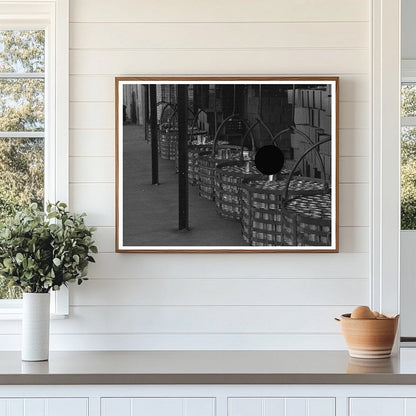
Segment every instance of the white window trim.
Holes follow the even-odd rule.
[[[400,93],[401,75],[400,71],[401,61],[400,55],[401,45],[401,13],[400,0],[373,0],[372,5],[373,26],[372,31],[372,67],[373,84],[371,93],[372,105],[372,183],[372,216],[371,303],[373,309],[393,313],[399,313],[400,309],[400,153]]]
[[[45,199],[53,202],[57,201],[68,202],[69,198],[69,44],[69,0],[0,0],[0,6],[4,12],[0,14],[0,29],[46,28],[47,32],[46,55],[46,64],[47,72],[45,88],[45,102],[48,118],[45,124],[45,174]],[[51,291],[51,311],[53,315],[62,316],[69,314],[69,296],[67,288],[62,287],[60,291]],[[0,301],[0,319],[13,319],[20,318],[21,312],[17,302],[7,301]]]

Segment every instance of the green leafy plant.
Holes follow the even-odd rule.
[[[9,287],[17,286],[25,292],[36,293],[48,293],[51,289],[57,290],[62,286],[74,281],[81,285],[83,280],[87,280],[86,275],[89,262],[94,262],[93,253],[97,253],[97,249],[92,238],[95,229],[85,225],[84,221],[85,213],[79,215],[70,213],[64,203],[57,202],[56,204],[47,204],[46,213],[39,210],[37,204],[32,204],[18,212],[12,217],[6,220],[3,228],[0,232],[0,275],[7,283]]]

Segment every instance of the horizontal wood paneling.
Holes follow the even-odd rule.
[[[77,22],[182,22],[259,22],[282,21],[290,22],[311,21],[368,21],[370,9],[368,3],[361,0],[296,0],[286,1],[264,0],[260,3],[253,4],[251,0],[245,0],[224,2],[220,0],[212,1],[208,4],[201,0],[181,0],[173,2],[151,2],[144,0],[132,2],[128,0],[119,0],[116,4],[111,0],[70,0],[70,22]]]
[[[108,227],[97,227],[94,233],[94,241],[95,241],[100,253],[114,253],[115,249],[115,226],[110,226]]]
[[[286,253],[271,253],[257,254],[253,253],[237,254],[198,254],[184,255],[172,253],[144,254],[106,253],[108,254],[96,254],[97,263],[90,265],[90,276],[95,277],[113,279],[147,277],[163,278],[168,277],[172,279],[182,278],[228,278],[232,277],[245,278],[304,278],[368,278],[369,268],[368,253],[344,253],[334,254],[312,253],[308,254]]]
[[[367,183],[369,180],[369,162],[368,157],[339,157],[339,177],[340,183]]]
[[[114,183],[78,183],[69,185],[69,193],[71,209],[76,212],[86,212],[88,215],[85,222],[90,225],[113,226],[115,223],[115,202],[114,191],[115,187]]]
[[[127,75],[176,75],[203,74],[222,75],[226,74],[235,75],[269,75],[273,74],[286,75],[338,75],[354,73],[361,74],[367,74],[368,68],[368,51],[364,49],[269,49],[187,50],[74,50],[70,51],[70,74]]]
[[[71,292],[70,319],[52,322],[51,347],[58,349],[300,349],[346,348],[339,326],[332,318],[369,302],[370,228],[370,101],[370,1],[356,0],[267,0],[257,4],[247,0],[236,2],[206,2],[183,0],[175,3],[121,0],[71,0],[70,5],[70,128],[70,203],[73,210],[87,212],[87,224],[99,226],[95,236],[100,251],[90,269],[90,280]],[[323,75],[340,76],[340,133],[339,137],[340,169],[340,254],[114,254],[115,197],[114,170],[114,76],[145,75]],[[13,322],[0,326],[0,350],[6,333],[9,344],[19,348],[20,323]]]
[[[114,129],[115,123],[115,108],[113,103],[105,102],[99,102],[89,103],[81,102],[79,103],[70,103],[70,128],[85,129]]]
[[[70,78],[70,101],[87,101],[100,102],[107,101],[114,102],[115,98],[115,77],[107,75],[98,76],[92,75],[72,75]]]
[[[84,183],[83,182],[95,183],[99,182],[104,183],[108,182],[113,184],[115,180],[115,161],[114,157],[90,157],[70,157],[70,182]]]
[[[97,129],[93,130],[70,130],[70,156],[77,157],[75,156],[106,157],[115,157],[115,136],[114,125],[113,128],[104,130]]]
[[[343,253],[367,253],[369,250],[369,227],[340,227],[340,251]],[[114,253],[115,249],[115,226],[107,227],[98,227],[94,235],[94,238],[97,244],[100,253]]]
[[[340,333],[340,324],[333,319],[354,309],[355,305],[315,306],[196,306],[70,306],[70,319],[56,320],[51,320],[51,334],[157,334],[212,334],[260,334],[283,333],[293,334],[300,333],[331,333],[335,334]],[[11,321],[1,321],[0,334],[21,334],[21,322]]]
[[[365,227],[370,225],[370,221],[369,217],[370,211],[369,203],[370,199],[370,188],[368,184],[340,184],[339,189],[339,222],[340,226],[363,226]]]
[[[346,350],[345,341],[341,333],[320,334],[300,333],[258,334],[185,334],[137,334],[133,333],[125,334],[85,334],[73,333],[55,335],[51,333],[50,342],[51,350],[77,351],[84,350],[96,351],[101,350],[206,350],[214,349],[233,350],[243,349],[248,350],[309,350],[324,349],[335,350]],[[21,349],[21,334],[7,335],[0,334],[0,351],[17,350]]]
[[[236,23],[231,25],[227,23],[157,23],[153,24],[133,23],[74,23],[69,26],[72,33],[70,45],[71,49],[198,49],[258,48],[274,48],[278,47],[291,48],[304,47],[315,48],[368,48],[367,22],[356,22],[294,23]]]
[[[362,129],[341,129],[339,132],[339,152],[340,156],[360,156],[364,157],[369,155],[370,143],[369,131],[367,127]]]
[[[369,107],[368,103],[362,102],[340,102],[339,107],[339,127],[342,129],[351,128],[358,129],[362,129],[369,128]]]
[[[114,102],[115,92],[115,77],[107,75],[73,75],[70,79],[70,101],[86,101],[101,102],[105,101]],[[346,74],[341,77],[339,85],[340,89],[340,101],[359,101],[368,102],[369,98],[369,88],[368,77],[365,75],[360,75]],[[274,74],[277,76],[280,74]]]
[[[345,253],[368,253],[370,249],[370,231],[369,227],[340,227],[340,252]]]
[[[156,279],[123,279],[119,278],[117,284],[108,279],[96,279],[92,278],[81,287],[74,287],[71,293],[71,305],[78,306],[86,305],[90,306],[121,305],[131,306],[156,305],[199,305],[254,305],[258,306],[265,305],[344,305],[365,304],[368,296],[368,279],[314,279],[310,278],[302,279],[289,278],[285,279],[240,279],[236,278],[230,279],[212,277],[208,279],[172,279],[168,278]],[[309,296],[313,292],[315,296]]]
[[[286,332],[290,333],[303,332],[312,333],[316,332],[333,333],[339,332],[339,323],[335,322],[333,318],[351,310],[352,306],[329,306],[325,307],[291,306],[271,306],[249,307],[239,306],[207,307],[203,306],[183,307],[167,307],[149,306],[128,308],[124,307],[71,307],[72,319],[63,321],[56,326],[52,322],[51,333],[141,333],[145,332],[154,333],[171,333],[180,332],[184,335],[188,333],[273,333]]]

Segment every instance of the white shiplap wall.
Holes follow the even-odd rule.
[[[369,111],[371,13],[369,0],[268,0],[198,1],[184,0],[158,2],[145,0],[70,0],[70,202],[72,210],[88,212],[88,222],[98,227],[97,238],[100,253],[95,266],[90,269],[90,281],[71,291],[69,319],[52,323],[52,347],[59,349],[129,349],[248,348],[263,349],[344,348],[344,342],[333,317],[350,310],[357,304],[369,304],[370,246],[370,153]],[[154,74],[172,75],[337,75],[340,80],[340,254],[114,254],[114,76]],[[19,334],[19,325],[10,325],[10,334]]]

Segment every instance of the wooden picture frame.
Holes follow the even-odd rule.
[[[339,252],[338,202],[339,187],[338,162],[339,98],[339,77],[116,77],[115,82],[116,130],[116,252],[254,253],[277,252]],[[274,152],[276,146],[284,158],[283,168],[273,176],[262,173],[257,157],[260,147],[267,157],[266,146]],[[274,169],[276,165],[273,158],[269,163]]]

